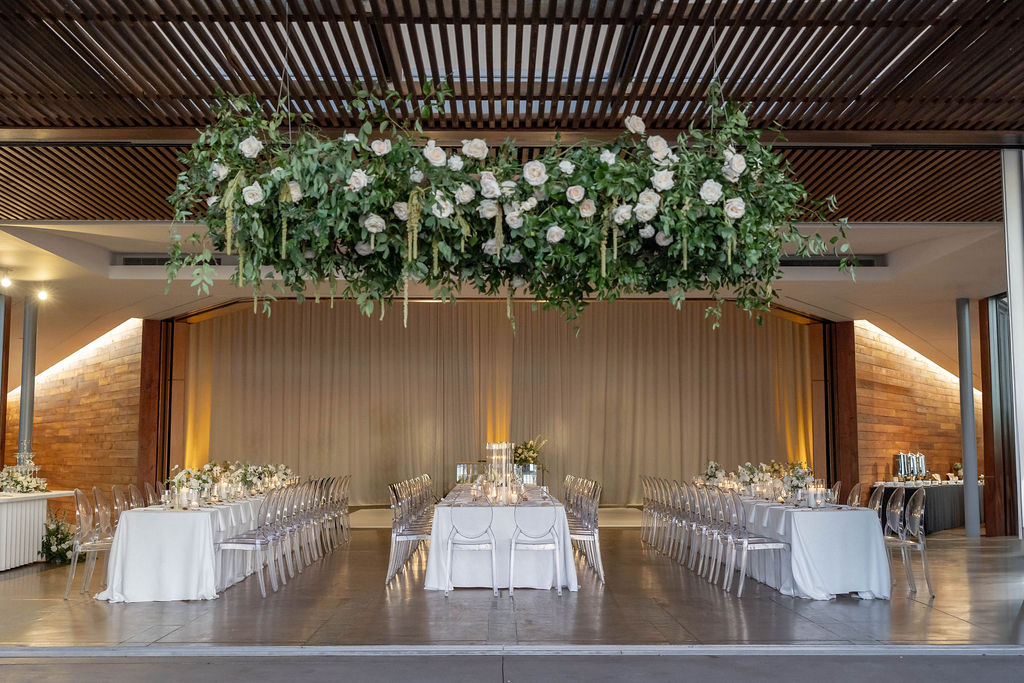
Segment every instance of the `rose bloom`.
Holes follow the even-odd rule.
[[[524,220],[520,214],[512,212],[505,215],[505,221],[508,226],[513,229],[517,229],[523,226]]]
[[[408,206],[407,202],[395,202],[392,207],[394,215],[401,221],[406,221],[408,218]]]
[[[376,214],[369,214],[362,219],[363,227],[370,233],[376,234],[384,231],[386,224],[383,218]]]
[[[211,167],[211,174],[219,181],[223,180],[227,176],[229,172],[229,167],[223,164],[219,163],[214,163]]]
[[[419,169],[415,167],[410,169],[409,174],[410,181],[416,184],[422,182],[424,178],[424,173]]]
[[[492,199],[483,199],[477,207],[478,214],[484,219],[491,219],[497,216],[498,212],[498,203]]]
[[[485,159],[488,154],[488,147],[485,141],[479,138],[462,141],[462,154],[468,157],[480,160]]]
[[[727,181],[734,183],[738,181],[740,174],[733,169],[728,163],[723,165],[721,170],[723,175]]]
[[[743,217],[745,213],[745,203],[741,198],[735,197],[727,200],[724,208],[726,215],[730,218],[735,220]]]
[[[482,246],[482,250],[485,254],[490,255],[496,255],[499,251],[496,240],[492,238],[486,241]]]
[[[645,131],[645,125],[642,119],[639,116],[631,115],[625,118],[625,126],[630,133],[637,134],[643,134]]]
[[[669,152],[669,146],[666,140],[662,136],[656,135],[648,138],[647,143],[648,148],[656,155],[663,155]]]
[[[654,218],[657,213],[657,209],[653,204],[639,203],[633,209],[633,214],[636,219],[641,222],[648,222]]]
[[[435,141],[430,140],[424,148],[423,151],[423,155],[431,165],[437,167],[444,166],[447,160],[447,156],[444,150],[436,145]]]
[[[565,231],[557,225],[551,225],[546,232],[546,240],[550,243],[554,244],[560,242],[565,236]]]
[[[372,141],[370,146],[372,151],[378,156],[384,156],[392,150],[392,143],[390,139],[377,139]]]
[[[514,249],[508,256],[508,261],[515,264],[519,263],[523,260],[523,256],[522,252],[518,249]]]
[[[526,163],[523,167],[523,176],[526,182],[531,185],[536,187],[544,184],[548,179],[546,168],[542,162],[535,160]]]
[[[503,196],[511,196],[515,191],[516,186],[515,182],[510,180],[500,182],[500,191]]]
[[[475,197],[475,190],[469,185],[463,182],[456,190],[454,194],[455,199],[458,204],[466,204],[472,201]]]
[[[370,254],[374,251],[371,247],[369,243],[360,241],[356,243],[355,248],[356,253],[362,256],[366,256]]]
[[[601,152],[600,157],[600,161],[610,166],[615,164],[616,160],[616,154],[606,149]]]
[[[208,207],[212,207],[216,204],[220,197],[216,195],[212,195],[206,198],[206,202]]]
[[[293,203],[300,201],[304,197],[303,192],[298,182],[294,181],[288,181],[288,187],[290,198]]]
[[[727,156],[725,164],[738,174],[742,174],[746,170],[747,166],[745,158],[742,154],[737,154],[735,153]]]
[[[673,172],[668,170],[660,170],[655,172],[651,179],[652,185],[656,190],[662,191],[666,191],[670,189],[674,186],[674,181]]]
[[[654,236],[655,230],[652,226],[646,225],[638,230],[639,236],[644,239],[648,239]]]
[[[594,201],[590,199],[584,199],[579,205],[579,210],[581,217],[586,218],[592,217],[596,212],[596,205]]]
[[[538,203],[537,197],[530,197],[521,204],[520,207],[521,211],[529,211],[536,207]]]
[[[358,191],[366,187],[371,181],[373,179],[360,169],[355,169],[350,175],[347,181],[347,189],[354,191]]]
[[[349,133],[345,133],[342,138],[342,142],[358,142],[358,138],[356,135]]]
[[[655,240],[658,246],[665,247],[669,246],[675,240],[671,236],[663,232],[658,232],[656,236],[655,235]]]
[[[501,195],[501,189],[493,173],[485,171],[480,174],[481,189],[481,193],[485,198],[495,199]]]
[[[722,185],[711,179],[706,179],[702,185],[699,194],[702,200],[709,205],[716,203],[721,199],[722,193]]]
[[[583,187],[579,185],[573,185],[566,189],[566,197],[569,202],[575,204],[583,200],[585,195],[585,191]]]
[[[516,289],[523,287],[526,283],[526,282],[521,276],[515,276],[511,279],[510,283],[513,288]]]
[[[632,206],[627,204],[615,208],[612,215],[614,221],[617,225],[621,225],[631,219],[632,215]]]
[[[258,182],[254,182],[253,184],[245,187],[242,191],[242,195],[244,200],[247,205],[253,205],[260,202],[264,199],[264,193],[262,188]]]
[[[439,191],[435,191],[434,203],[431,209],[432,213],[437,217],[443,219],[448,217],[452,214],[454,207],[452,203],[444,197],[444,195]]]
[[[453,171],[459,171],[463,169],[464,163],[462,158],[458,155],[453,155],[448,158],[447,164],[448,168]]]
[[[637,203],[642,204],[649,204],[655,207],[660,206],[661,196],[655,191],[648,189],[640,193]]]
[[[568,160],[563,160],[558,164],[559,169],[563,174],[568,175],[572,174],[575,170],[575,164]]]
[[[263,143],[253,136],[249,136],[244,140],[239,143],[238,148],[242,155],[248,158],[255,158],[263,148]]]

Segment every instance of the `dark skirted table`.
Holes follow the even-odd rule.
[[[962,527],[965,523],[964,504],[963,496],[964,491],[962,482],[957,484],[936,485],[921,487],[926,491],[924,523],[926,534],[930,534],[947,529]],[[883,494],[882,514],[884,520],[884,512],[889,499],[899,486],[887,485]],[[979,487],[979,510],[982,522],[984,522],[984,507],[983,503],[984,487],[982,483]],[[909,500],[910,496],[917,491],[918,487],[905,487],[905,500]]]

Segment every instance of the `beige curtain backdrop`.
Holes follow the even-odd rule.
[[[727,309],[720,329],[712,330],[700,301],[676,311],[666,301],[596,303],[575,323],[567,323],[556,313],[533,311],[530,303],[515,304],[516,333],[507,322],[504,302],[410,303],[407,329],[397,305],[381,320],[362,317],[351,303],[277,303],[270,318],[239,310],[191,326],[186,391],[188,465],[223,459],[287,463],[302,474],[352,473],[353,504],[384,504],[387,483],[426,471],[444,489],[454,484],[454,463],[481,459],[486,441],[528,439],[539,434],[550,440],[543,452],[547,480],[558,492],[564,473],[582,474],[603,482],[605,504],[638,503],[640,474],[690,479],[711,458],[731,468],[745,461],[810,459],[811,399],[807,326],[770,316],[761,327],[740,313]]]

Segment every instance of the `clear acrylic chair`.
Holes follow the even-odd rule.
[[[144,483],[146,495],[146,501],[149,506],[153,506],[160,505],[162,502],[161,494],[157,492],[152,483],[148,482]],[[161,492],[163,491],[161,486]]]
[[[838,504],[840,500],[842,481],[836,481],[829,491],[827,497],[827,502],[833,504]]]
[[[884,531],[885,522],[882,518],[881,511],[885,487],[883,486],[876,486],[872,491],[868,501],[868,508],[874,511],[878,515],[880,524],[882,525]]]
[[[557,594],[562,595],[563,577],[561,547],[555,526],[558,518],[556,506],[516,505],[513,511],[516,527],[511,538],[509,566],[509,595],[513,596],[515,583],[514,578],[515,559],[517,550],[535,552],[552,552],[554,556],[555,578]]]
[[[146,507],[146,502],[137,486],[134,483],[129,485],[128,490],[128,498],[130,509]]]
[[[494,596],[498,596],[496,569],[496,541],[491,527],[493,520],[493,508],[489,506],[485,507],[468,507],[452,506],[450,510],[452,528],[447,539],[446,575],[445,596],[453,589],[453,567],[455,550],[489,552],[491,568],[491,585]],[[483,510],[487,511],[486,515],[482,514]]]
[[[93,505],[84,492],[76,488],[74,492],[76,519],[76,526],[73,543],[71,560],[64,599],[68,600],[80,554],[87,555],[86,570],[81,593],[87,592],[93,570],[99,553],[109,551],[112,543],[112,538],[108,536],[104,537],[96,523]]]
[[[217,546],[217,550],[252,552],[255,556],[255,568],[262,597],[266,598],[266,588],[263,573],[264,564],[266,565],[274,593],[278,591],[278,584],[274,558],[276,547],[275,515],[282,489],[272,489],[261,502],[256,520],[258,525],[255,530],[243,533],[225,540]]]
[[[887,549],[894,549],[898,548],[901,552],[910,592],[916,593],[916,584],[913,574],[910,552],[915,549],[920,552],[926,585],[930,596],[935,597],[931,585],[926,553],[924,520],[925,504],[925,488],[919,488],[906,503],[900,533],[893,535],[886,534],[885,541]]]
[[[120,519],[120,514],[126,510],[130,509],[127,493],[123,487],[117,483],[111,486],[112,509],[111,507],[112,517],[112,522],[115,529]]]
[[[745,509],[739,496],[734,492],[729,492],[733,498],[733,506],[737,514],[736,530],[731,550],[733,556],[730,561],[730,566],[735,566],[736,560],[735,555],[739,554],[739,582],[737,592],[737,597],[742,597],[747,571],[747,558],[749,552],[767,552],[772,553],[777,561],[777,576],[781,582],[781,574],[782,560],[784,552],[789,549],[789,544],[778,540],[764,537],[752,536],[748,530]],[[731,588],[732,572],[728,570],[724,587],[727,592]]]
[[[861,507],[862,491],[862,482],[858,482],[853,485],[847,499],[847,506],[858,507]]]

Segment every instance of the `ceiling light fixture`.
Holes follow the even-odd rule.
[[[42,289],[37,292],[37,297],[40,301],[44,301],[48,299],[48,292],[44,289]]]
[[[11,286],[12,282],[9,276],[5,272],[1,278],[0,276],[0,284],[3,288],[7,288]]]

